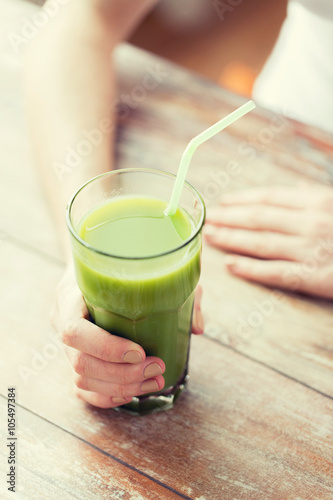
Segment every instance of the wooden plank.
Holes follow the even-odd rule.
[[[188,141],[200,131],[240,105],[244,101],[213,84],[176,66],[125,44],[117,50],[116,61],[120,78],[120,110],[117,148],[118,168],[144,166],[176,172],[180,157]],[[277,178],[282,185],[293,185],[305,176],[324,182],[330,181],[333,152],[331,137],[323,132],[298,124],[262,110],[257,110],[200,148],[193,159],[188,179],[201,190],[208,205],[214,204],[226,191],[255,185],[275,183]],[[37,177],[26,131],[23,111],[21,81],[23,50],[15,52],[8,38],[9,33],[21,34],[23,17],[32,19],[37,7],[25,2],[0,0],[5,22],[1,26],[2,41],[0,48],[0,107],[2,114],[0,141],[3,153],[1,165],[2,181],[0,185],[0,196],[11,217],[1,221],[1,230],[59,258],[59,247],[45,203],[39,194],[41,189]],[[22,219],[22,213],[29,202],[31,217],[34,221],[34,232]],[[227,169],[230,162],[239,165],[238,174],[229,175]],[[148,75],[156,88],[148,89],[145,83]],[[36,202],[30,203],[36,197]]]
[[[333,390],[333,353],[332,332],[333,322],[331,302],[303,297],[296,294],[284,293],[274,302],[274,292],[268,288],[245,282],[226,273],[223,262],[223,254],[207,246],[204,248],[202,282],[204,288],[203,309],[205,313],[207,334],[225,344],[331,395]],[[214,205],[227,191],[262,185],[294,185],[301,181],[329,183],[332,179],[333,145],[331,136],[318,130],[294,122],[262,110],[257,110],[204,145],[196,153],[191,164],[189,179],[202,192],[207,205]],[[154,168],[157,160],[159,168],[176,171],[183,148],[191,137],[239,105],[242,100],[227,93],[206,81],[174,67],[170,67],[162,61],[161,65],[166,74],[165,79],[157,91],[131,111],[131,115],[120,124],[118,147],[119,167],[128,167],[142,165]],[[137,52],[135,62],[120,67],[128,89],[137,81],[143,81],[145,71],[144,56]],[[134,53],[124,46],[119,52],[119,59],[127,60]],[[231,162],[238,167],[237,173],[231,174],[229,169]],[[148,131],[154,130],[154,141]],[[172,136],[172,148],[167,142]]]
[[[333,397],[333,309],[332,302],[302,296],[256,285],[234,277],[226,272],[221,256],[218,251],[207,247],[204,251],[202,285],[204,290],[203,307],[205,314],[207,335],[230,347],[274,368],[279,371]]]
[[[118,49],[116,59],[119,72],[121,90],[119,99],[122,104],[119,123],[120,129],[118,144],[120,166],[141,162],[152,168],[157,160],[159,168],[176,171],[180,157],[189,139],[240,105],[245,100],[226,91],[212,83],[165,61],[154,57],[140,50],[124,45]],[[241,167],[240,172],[237,176],[237,183],[227,184],[228,189],[256,184],[267,184],[273,180],[282,184],[294,184],[305,176],[323,182],[332,180],[331,169],[333,154],[332,136],[313,128],[305,126],[259,108],[199,148],[193,158],[189,174],[194,179],[199,172],[201,176],[197,186],[205,194],[205,183],[212,178],[206,175],[218,167],[220,172],[230,160],[237,161]],[[145,77],[152,74],[158,75],[155,90],[145,92],[144,85]],[[135,96],[139,94],[138,85],[145,97],[140,99]]]
[[[117,498],[124,500],[141,499],[154,500],[158,499],[175,500],[184,497],[151,479],[104,452],[50,423],[19,406],[16,406],[17,438],[15,442],[16,462],[16,484],[15,493],[8,491],[5,476],[9,471],[8,458],[8,449],[6,445],[1,447],[0,453],[2,476],[0,483],[0,490],[1,498],[16,498],[25,500],[46,498],[50,500],[69,499],[77,499],[92,500],[98,498],[104,499]],[[6,415],[7,409],[7,400],[0,396],[0,413]]]
[[[249,332],[245,332],[239,321],[244,321],[253,314],[259,314],[255,305],[267,300],[265,288],[242,282],[225,274],[221,253],[206,247],[203,260],[204,308],[208,334],[264,362],[325,392],[332,394],[332,354],[330,305],[322,301],[315,302],[288,295],[274,307],[274,311],[256,327],[246,326]],[[118,147],[119,167],[147,166],[176,171],[180,155],[188,139],[240,103],[240,99],[230,95],[203,80],[199,80],[177,68],[126,46],[118,51],[118,61],[123,78],[122,89],[129,96],[137,82],[142,82],[148,70],[167,74],[156,90],[148,93],[144,102],[134,102],[133,108],[129,108],[129,117],[120,123]],[[191,165],[190,179],[204,193],[208,205],[216,203],[225,191],[254,185],[272,183],[277,177],[282,184],[294,184],[301,178],[298,169],[308,167],[307,173],[324,181],[329,179],[326,168],[332,158],[330,143],[325,135],[317,131],[314,137],[306,136],[307,127],[295,128],[290,121],[272,122],[274,115],[261,112],[244,118],[241,122],[202,147],[196,154]],[[1,81],[0,106],[4,113],[6,128],[0,136],[5,160],[1,164],[0,198],[6,217],[1,219],[2,240],[7,234],[59,259],[59,247],[56,234],[33,165],[23,121],[19,77],[21,69],[19,56],[13,54],[2,63],[4,77]],[[240,146],[247,136],[260,138],[265,130],[271,131],[272,124],[281,127],[268,144],[269,154],[260,150],[264,144],[257,143],[256,159],[250,160],[241,153]],[[232,160],[241,166],[240,174],[228,176],[224,168]],[[290,329],[279,329],[284,317],[290,318]],[[22,216],[28,205],[33,227]],[[318,319],[323,325],[316,334]],[[320,150],[315,147],[319,139],[322,146]],[[308,162],[315,157],[318,163]],[[315,364],[316,370],[310,369]]]
[[[232,278],[225,273],[220,253],[208,248],[204,251],[203,282],[205,286],[204,303],[209,339],[193,339],[190,388],[173,411],[137,420],[111,411],[100,411],[85,407],[72,397],[71,372],[60,346],[48,327],[48,314],[56,282],[63,271],[60,265],[35,252],[34,248],[48,256],[58,257],[57,240],[35,175],[24,128],[20,90],[21,58],[8,49],[8,39],[4,37],[0,46],[2,126],[1,131],[3,156],[0,189],[0,198],[7,217],[1,221],[2,238],[0,242],[2,295],[0,304],[1,352],[5,354],[1,362],[1,392],[5,392],[7,383],[18,385],[22,404],[155,478],[159,478],[193,498],[240,498],[272,499],[293,497],[306,498],[326,498],[332,495],[332,400],[321,395],[221,345],[225,344],[328,395],[332,395],[332,305],[324,301],[315,301],[290,294],[285,296],[257,326],[244,332],[239,329],[239,317],[247,319],[262,302],[271,299],[270,290]],[[240,99],[167,63],[125,46],[118,53],[118,62],[122,76],[122,92],[133,98],[127,118],[120,121],[117,148],[118,167],[145,165],[175,171],[185,144],[196,133],[239,105]],[[232,127],[197,152],[191,166],[190,179],[203,193],[208,204],[214,204],[228,190],[275,182],[290,185],[307,178],[327,183],[331,177],[329,167],[332,163],[332,142],[328,134],[280,119],[260,109]],[[146,94],[144,101],[134,100],[136,87],[144,84],[143,78],[152,71],[163,77],[156,89]],[[20,29],[20,18],[13,6],[23,8],[24,3],[0,1],[10,14],[6,29]],[[222,182],[227,163],[235,160],[241,167],[240,173]],[[28,205],[33,227],[22,216]],[[21,248],[16,241],[25,242]]]
[[[20,241],[24,241],[56,258],[60,257],[60,248],[57,237],[53,228],[53,224],[38,178],[29,141],[23,103],[22,81],[23,59],[23,50],[30,42],[22,36],[22,29],[26,26],[27,20],[31,21],[37,10],[36,6],[25,1],[17,0],[10,2],[6,0],[0,0],[1,19],[0,28],[0,143],[1,153],[0,174],[1,178],[0,187],[1,212],[0,229],[0,234],[11,236]],[[16,51],[12,43],[15,36],[20,36],[27,41],[19,45]]]
[[[0,350],[9,356],[3,358],[0,374],[0,390],[4,395],[8,385],[17,385],[20,404],[131,466],[192,498],[198,499],[241,498],[272,499],[287,498],[292,490],[294,498],[311,499],[324,498],[333,493],[332,460],[333,400],[258,364],[206,337],[193,338],[190,365],[191,378],[188,389],[175,408],[167,412],[140,418],[136,418],[109,410],[100,410],[85,406],[73,396],[71,370],[63,353],[61,345],[47,327],[47,317],[52,297],[52,291],[61,269],[38,255],[16,247],[8,241],[1,249],[1,274],[8,297],[15,297],[15,310],[6,301],[0,314],[4,321],[1,325]],[[10,254],[18,266],[10,271],[5,270]],[[25,284],[21,294],[17,292],[17,282]],[[27,300],[28,292],[37,294],[36,300]]]
[[[207,334],[227,345],[245,353],[329,395],[333,395],[332,344],[332,328],[333,324],[332,305],[328,302],[304,298],[296,295],[286,294],[276,303],[272,301],[273,294],[265,288],[242,281],[227,274],[220,253],[207,247],[204,252],[202,282],[204,288],[203,309],[205,313]],[[38,328],[41,319],[38,313],[41,290],[43,295],[52,300],[57,280],[61,277],[62,268],[58,267],[52,275],[52,280],[38,280],[38,285],[34,283],[35,276],[39,274],[39,268],[42,264],[34,258],[32,270],[28,254],[14,257],[9,239],[2,239],[3,259],[3,283],[12,290],[3,301],[4,319],[11,305],[17,283],[21,282],[21,294],[23,303],[29,295],[31,287],[40,291],[32,306],[37,315],[31,316],[34,326]],[[43,315],[43,327],[48,328],[48,314]],[[17,328],[22,328],[22,319],[16,315]],[[15,271],[6,262],[13,262],[16,258]],[[268,306],[268,311],[263,314],[258,308]],[[288,323],[281,330],[281,324],[288,317]],[[42,200],[37,195],[34,199],[38,205]],[[256,321],[262,319],[259,323],[248,323],[251,319]],[[29,323],[25,322],[24,328],[29,327]]]

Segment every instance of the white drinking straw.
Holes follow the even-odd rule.
[[[250,100],[245,104],[198,135],[191,140],[184,151],[182,156],[173,190],[169,204],[165,211],[165,215],[174,215],[177,209],[190,162],[194,153],[199,145],[200,145],[230,125],[250,111],[255,108],[254,102]]]

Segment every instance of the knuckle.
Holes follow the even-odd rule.
[[[77,398],[81,400],[82,400],[82,396],[81,392],[77,387],[75,390],[74,388],[74,393]]]
[[[275,268],[271,270],[268,275],[269,280],[273,283],[276,283],[280,281],[281,279],[281,273],[279,269]]]
[[[122,385],[124,389],[130,384],[133,383],[135,376],[138,380],[140,376],[136,376],[135,373],[137,373],[137,367],[134,365],[130,365],[128,366],[124,366],[117,370],[117,379],[118,383]],[[113,374],[114,376],[114,371]]]
[[[127,371],[129,370],[124,370],[124,371],[121,375],[121,383],[124,387],[125,386],[131,383],[131,377],[129,372]]]
[[[77,388],[82,389],[87,389],[87,385],[85,380],[84,377],[80,376],[76,376],[74,381]]]
[[[114,353],[113,352],[112,348],[109,344],[109,342],[104,342],[101,346],[100,351],[100,355],[101,359],[106,360],[111,360]]]
[[[312,226],[312,236],[317,237],[324,236],[328,234],[332,233],[332,222],[330,217],[322,216],[318,216],[314,221],[313,225]]]
[[[126,398],[129,394],[128,393],[128,387],[126,385],[120,384],[118,387],[117,396],[122,398]]]
[[[308,219],[307,223],[307,227],[306,236],[310,241],[310,245],[313,240],[332,232],[332,223],[329,217],[325,216],[325,214],[320,213],[314,214]]]
[[[265,204],[266,204],[270,203],[272,199],[277,193],[277,192],[276,188],[267,188],[261,195],[261,199],[260,201]]]
[[[100,344],[99,349],[100,357],[107,361],[118,362],[122,362],[123,356],[125,352],[125,348],[127,345],[128,340],[118,336],[108,333],[107,337],[104,337]]]
[[[117,382],[121,387],[125,385],[127,385],[127,378],[126,374],[122,371],[119,371],[117,374]]]
[[[265,238],[264,240],[260,240],[256,242],[255,247],[254,249],[256,254],[261,257],[266,257],[270,255],[272,248],[272,243],[270,240],[270,238]]]
[[[78,330],[78,326],[77,322],[71,321],[69,321],[63,329],[61,333],[63,343],[69,346],[73,346],[75,344],[75,340],[77,336]]]
[[[85,374],[86,370],[86,357],[83,353],[79,352],[74,356],[72,363],[74,370],[77,374],[81,375]]]
[[[115,361],[118,356],[118,352],[119,344],[123,339],[120,337],[118,337],[109,333],[107,336],[104,336],[99,345],[99,357],[107,361]]]
[[[326,210],[331,212],[333,209],[333,194],[330,192],[325,192],[325,193],[320,195],[319,200],[319,206],[326,211]]]
[[[248,216],[248,220],[251,227],[256,227],[258,224],[258,222],[263,215],[263,211],[257,207],[254,207],[249,211]]]

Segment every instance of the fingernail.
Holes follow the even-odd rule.
[[[233,265],[236,261],[236,259],[231,255],[226,255],[224,259],[225,264],[228,265]]]
[[[125,353],[123,357],[123,362],[127,363],[136,364],[140,363],[144,360],[143,359],[140,353],[137,351],[132,350]]]
[[[126,398],[118,397],[112,397],[111,399],[113,403],[117,404],[126,403],[128,402]]]
[[[197,325],[199,329],[203,334],[204,331],[204,321],[203,316],[201,310],[198,310],[197,313]]]
[[[162,374],[162,369],[158,363],[151,363],[144,369],[144,373],[143,373],[145,378],[151,378],[158,375]]]
[[[147,380],[141,384],[141,391],[144,392],[155,392],[159,390],[159,387],[156,381],[154,380]]]
[[[236,259],[232,256],[229,255],[225,257],[224,262],[226,267],[231,271],[235,270],[237,265],[237,259]]]
[[[203,321],[202,317],[202,314],[199,308],[195,308],[193,312],[193,323],[192,332],[196,334],[200,334],[204,333],[202,325]]]

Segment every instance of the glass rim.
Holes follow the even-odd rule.
[[[70,199],[66,207],[66,222],[69,232],[79,244],[96,254],[116,259],[130,261],[145,260],[162,257],[173,253],[185,247],[198,236],[203,227],[205,221],[206,209],[204,201],[199,192],[187,181],[185,181],[184,186],[186,185],[199,200],[202,208],[200,220],[194,233],[190,236],[180,245],[165,252],[141,257],[128,257],[109,253],[97,249],[81,238],[73,226],[71,218],[71,211],[76,198],[85,187],[103,177],[115,175],[120,173],[135,172],[140,172],[156,174],[160,174],[176,179],[176,175],[167,171],[147,168],[128,168],[124,169],[117,169],[100,174],[92,178],[86,182],[77,189]]]

